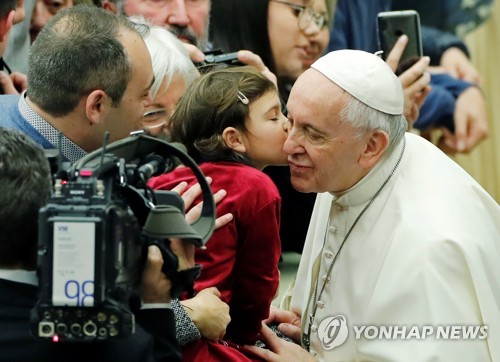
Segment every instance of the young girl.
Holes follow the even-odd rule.
[[[263,319],[267,318],[270,305],[277,291],[279,279],[278,263],[281,251],[279,235],[279,217],[281,200],[277,189],[269,177],[260,171],[267,165],[285,165],[288,159],[282,148],[286,138],[286,119],[281,112],[278,91],[272,82],[251,67],[237,67],[211,71],[195,81],[184,95],[170,121],[171,140],[185,145],[188,153],[199,165],[206,176],[213,177],[212,188],[215,193],[222,188],[227,190],[227,196],[217,207],[217,214],[233,213],[233,221],[216,231],[206,245],[206,250],[197,250],[195,260],[203,266],[201,275],[195,283],[195,292],[215,285],[221,292],[221,298],[230,305],[231,320],[223,343],[216,344],[203,339],[184,348],[184,360],[246,360],[235,344],[254,344]],[[181,181],[196,182],[189,168],[184,167],[150,180],[150,186],[156,189],[169,189]]]

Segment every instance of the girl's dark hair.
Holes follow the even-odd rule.
[[[267,92],[276,89],[275,84],[250,66],[219,69],[209,72],[203,75],[191,85],[180,101],[170,121],[172,141],[184,144],[189,155],[198,163],[209,161],[228,161],[251,164],[250,160],[243,154],[237,152],[226,146],[222,136],[224,129],[228,127],[233,127],[241,131],[246,131],[245,122],[249,114],[249,107],[252,102]],[[250,103],[246,104],[240,100],[244,95]]]

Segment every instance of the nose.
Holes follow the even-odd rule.
[[[169,9],[169,13],[167,16],[166,23],[169,25],[175,25],[181,27],[186,27],[190,22],[187,10],[186,9],[185,0],[172,0]]]
[[[316,23],[315,19],[312,19],[308,25],[307,27],[302,30],[305,35],[308,36],[314,36],[318,34],[321,30],[321,29]]]
[[[287,118],[281,112],[280,119],[280,120],[282,124],[283,129],[285,133],[288,133],[289,126],[289,122]]]
[[[298,136],[296,132],[293,131],[293,127],[292,129],[288,127],[287,130],[287,137],[284,144],[283,149],[283,150],[286,154],[291,155],[304,152],[303,151],[303,149],[299,142]]]

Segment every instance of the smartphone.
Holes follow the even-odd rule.
[[[396,11],[380,12],[377,16],[377,28],[379,47],[383,52],[383,59],[385,60],[399,37],[405,33],[408,37],[408,43],[401,57],[396,73],[398,75],[409,68],[423,56],[421,33],[419,14],[414,10]]]

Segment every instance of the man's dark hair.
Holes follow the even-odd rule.
[[[2,18],[7,15],[10,11],[15,10],[17,2],[17,0],[1,0],[0,3],[0,18]]]
[[[36,265],[37,227],[38,211],[47,201],[50,195],[51,185],[51,179],[49,163],[42,149],[24,134],[14,130],[0,128],[0,183],[1,187],[0,196],[0,268],[15,268],[34,269]]]
[[[101,89],[112,98],[113,106],[118,106],[122,98],[131,77],[131,62],[119,38],[121,32],[125,29],[140,34],[126,18],[117,16],[94,6],[79,5],[58,12],[44,27],[32,45],[29,59],[28,74],[28,95],[31,100],[45,111],[55,117],[63,116],[73,111],[82,97],[94,90]]]

